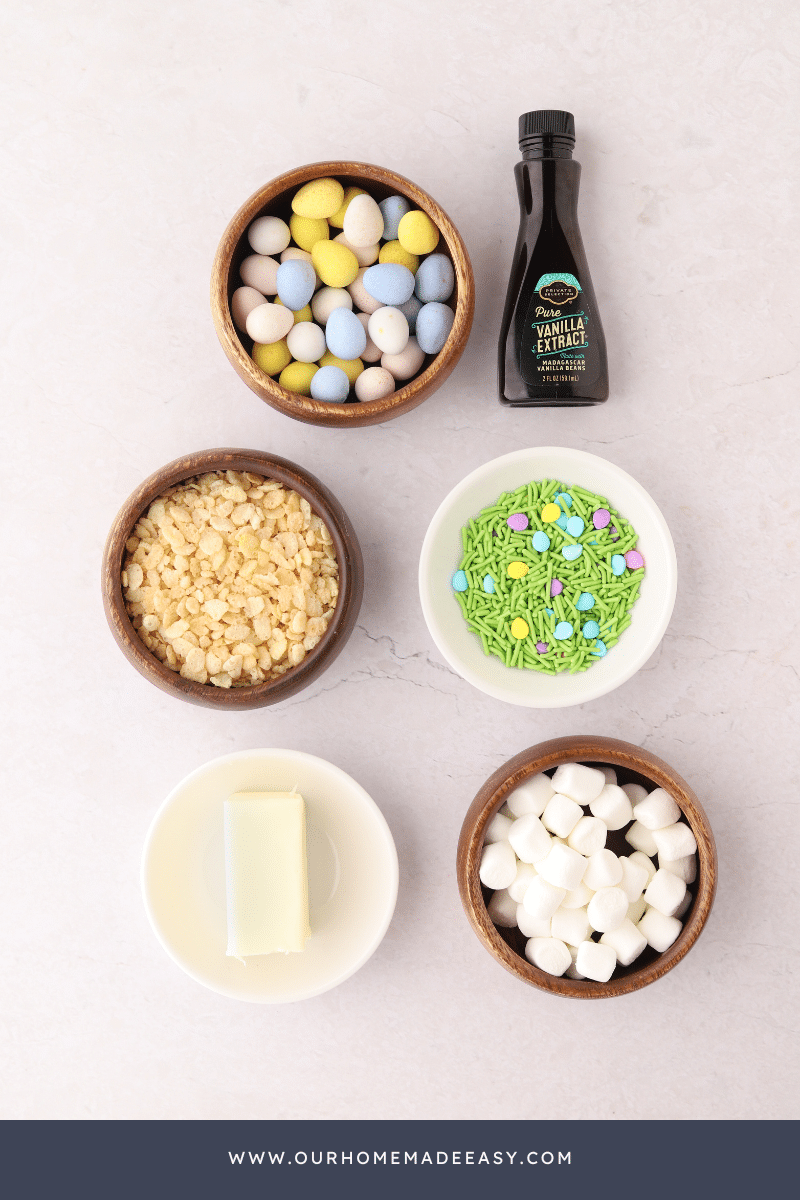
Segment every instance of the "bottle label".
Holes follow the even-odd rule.
[[[586,377],[590,317],[584,294],[576,277],[572,273],[556,272],[542,275],[537,283],[528,308],[521,346],[521,374],[527,383],[537,385],[582,382]]]

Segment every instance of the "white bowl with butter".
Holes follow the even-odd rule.
[[[300,751],[267,749],[234,753],[204,764],[177,785],[162,804],[151,825],[144,847],[141,875],[145,907],[154,932],[169,956],[194,980],[225,996],[256,1003],[285,1003],[309,998],[337,986],[357,971],[377,949],[391,921],[397,896],[398,860],[391,832],[375,802],[355,780],[330,762]],[[225,801],[238,792],[296,792],[305,799],[309,923],[312,932],[301,952],[248,955],[244,961],[226,953],[228,942],[224,815]]]

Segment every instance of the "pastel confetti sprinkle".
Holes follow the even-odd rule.
[[[466,592],[468,589],[468,582],[466,574],[463,570],[459,569],[452,577],[452,587],[457,592]]]
[[[622,555],[616,554],[611,557],[611,568],[612,572],[615,576],[619,576],[623,574],[626,568],[626,563],[625,559]]]
[[[528,528],[529,522],[528,516],[520,511],[509,516],[506,521],[507,525],[513,530],[519,532],[523,531]]]
[[[605,508],[600,508],[595,510],[592,516],[593,525],[595,529],[600,530],[608,526],[610,519],[610,512]]]
[[[529,627],[527,623],[524,619],[517,617],[512,623],[510,629],[512,636],[518,640],[526,638],[529,633]]]
[[[527,575],[529,568],[527,564],[518,560],[510,562],[507,568],[507,573],[510,578],[515,579],[520,579]]]
[[[533,535],[532,542],[533,549],[540,553],[544,553],[550,546],[550,538],[542,531],[538,531]]]
[[[573,503],[572,498],[567,492],[559,492],[555,498],[556,502],[560,505],[562,509],[571,508]]]
[[[564,531],[568,530],[567,529],[568,521],[569,520],[566,514],[562,513],[555,523],[558,527]]]
[[[563,584],[558,578],[554,578],[551,580],[550,593],[551,598],[561,594],[563,591]]]
[[[495,585],[493,577],[490,574],[486,574],[483,579],[482,584],[484,592],[488,594],[495,594]]]
[[[554,610],[550,608],[545,608],[545,613],[549,616],[553,616],[554,614]]]
[[[550,523],[557,522],[561,514],[560,506],[551,502],[544,505],[540,515],[543,522]]]
[[[541,654],[546,653],[549,647],[547,642],[536,642],[536,647],[537,651]]]
[[[644,566],[644,561],[642,555],[635,549],[627,552],[625,556],[626,563],[629,569],[634,570]]]
[[[576,608],[580,611],[586,611],[594,607],[595,599],[591,593],[587,592],[582,592],[575,603]]]
[[[569,561],[574,561],[583,553],[583,547],[579,542],[574,544],[569,544],[562,547],[562,555]]]
[[[607,653],[607,648],[603,641],[597,640],[591,652],[591,654],[597,657],[604,657]]]
[[[584,637],[588,639],[593,639],[598,637],[600,632],[599,624],[595,620],[590,620],[583,625],[582,632]]]
[[[562,621],[556,624],[553,636],[558,640],[562,641],[568,639],[573,634],[573,626],[570,622]]]
[[[578,537],[583,533],[585,525],[583,519],[577,515],[569,518],[566,524],[566,530],[572,537]]]

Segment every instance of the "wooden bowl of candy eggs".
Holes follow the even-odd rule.
[[[465,348],[474,313],[474,282],[469,257],[459,233],[443,209],[423,189],[397,173],[378,166],[350,161],[330,161],[303,166],[279,176],[252,195],[233,217],[220,242],[212,268],[211,305],[216,331],[226,356],[242,380],[268,404],[295,419],[317,425],[341,427],[376,425],[417,407],[448,378]]]
[[[457,878],[464,911],[481,942],[507,970],[528,984],[560,996],[589,999],[623,995],[656,981],[680,962],[697,941],[710,912],[716,888],[717,864],[713,834],[701,804],[685,780],[657,756],[624,741],[594,736],[572,736],[541,743],[517,755],[496,771],[478,792],[465,817],[458,844]]]

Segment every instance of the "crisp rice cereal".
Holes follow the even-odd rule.
[[[299,664],[321,639],[334,612],[338,593],[338,564],[329,531],[302,496],[256,474],[228,471],[205,474],[189,480],[153,502],[145,516],[140,517],[127,543],[121,578],[127,611],[142,643],[169,668],[189,680],[224,688],[247,686],[277,678]]]

